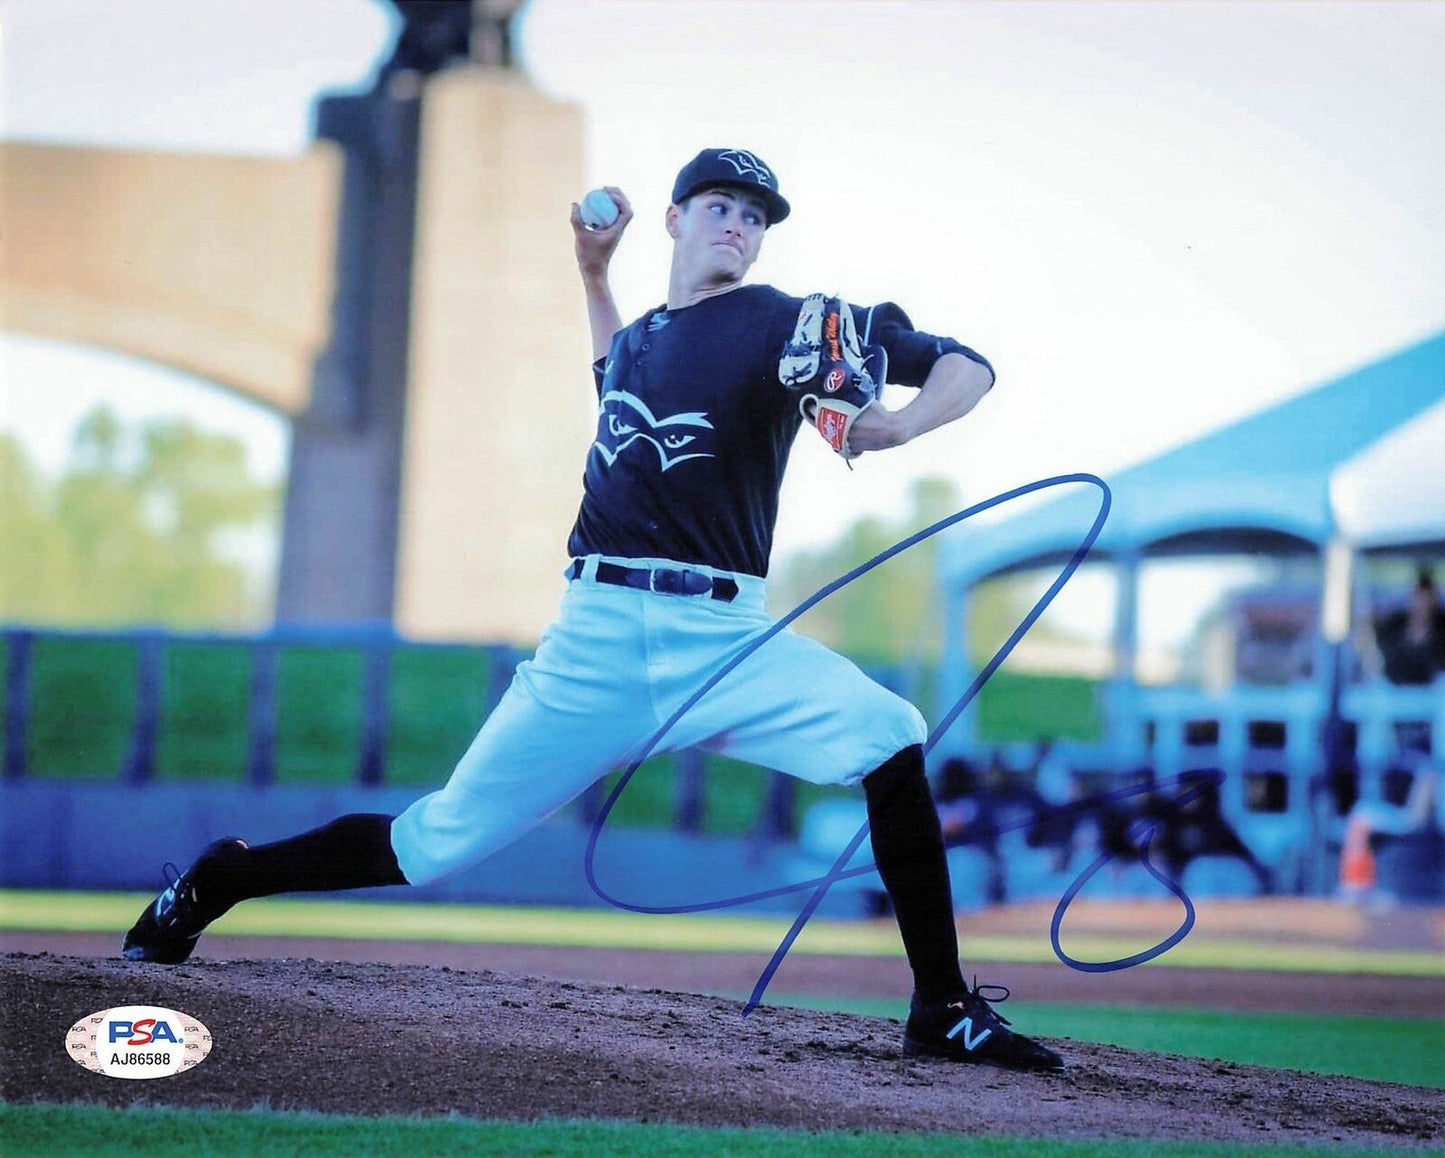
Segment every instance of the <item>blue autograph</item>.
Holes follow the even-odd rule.
[[[874,865],[846,867],[870,831],[865,821],[826,875],[762,891],[682,905],[643,905],[610,895],[597,881],[594,865],[597,844],[606,820],[632,776],[672,728],[710,690],[758,648],[822,600],[874,568],[945,529],[1010,500],[1050,487],[1083,482],[1100,488],[1101,506],[1092,526],[1061,572],[958,700],[946,712],[925,741],[924,753],[931,751],[1083,562],[1104,526],[1113,498],[1103,479],[1084,472],[1039,480],[996,496],[943,519],[905,539],[816,592],[772,626],[710,677],[655,733],[612,788],[591,828],[584,858],[585,877],[595,894],[615,907],[643,914],[680,914],[718,910],[811,889],[812,893],[760,976],[743,1011],[745,1015],[757,1007],[771,979],[802,930],[835,882],[874,871]],[[1141,953],[1110,962],[1084,962],[1066,955],[1059,943],[1059,928],[1070,901],[1114,854],[1106,851],[1065,892],[1055,913],[1051,929],[1053,948],[1060,960],[1074,968],[1095,973],[1125,968],[1156,957],[1183,939],[1194,925],[1194,908],[1182,889],[1155,869],[1147,855],[1152,827],[1136,835],[1145,868],[1185,904],[1186,916],[1179,929],[1165,941]],[[1074,810],[1150,789],[1133,787],[1070,806]],[[1202,782],[1170,804],[1171,811],[1218,784]]]

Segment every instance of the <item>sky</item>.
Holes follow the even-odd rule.
[[[1088,469],[1103,476],[1438,331],[1445,323],[1445,151],[1439,148],[1445,4],[1192,2],[906,3],[860,0],[532,0],[520,27],[520,60],[538,88],[585,110],[588,183],[622,185],[639,213],[613,266],[622,313],[633,316],[665,298],[667,240],[660,224],[675,170],[701,146],[742,145],[774,167],[794,214],[769,234],[753,277],[797,294],[826,289],[856,302],[898,301],[921,329],[950,335],[984,352],[999,370],[998,386],[968,419],[844,471],[818,440],[801,440],[784,491],[777,554],[824,541],[854,512],[900,513],[912,478],[946,473],[972,502],[1041,477]],[[306,147],[313,95],[363,83],[394,33],[387,6],[369,0],[0,0],[0,137],[241,154],[292,154]],[[46,464],[63,450],[66,425],[97,396],[136,418],[181,410],[206,425],[243,432],[260,471],[280,471],[287,450],[283,424],[217,390],[133,361],[0,335],[0,427],[19,430]],[[590,405],[590,377],[579,371],[579,405]]]

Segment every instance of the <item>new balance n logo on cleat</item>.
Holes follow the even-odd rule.
[[[965,1049],[972,1051],[976,1049],[992,1036],[992,1030],[987,1028],[983,1029],[975,1037],[972,1018],[965,1016],[945,1035],[952,1040],[962,1034],[962,1043]]]

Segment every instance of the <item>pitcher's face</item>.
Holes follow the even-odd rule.
[[[668,206],[666,226],[675,243],[674,264],[689,272],[689,280],[701,283],[740,281],[758,257],[766,227],[766,209],[761,199],[742,190],[719,186],[705,190],[688,199],[683,206]]]

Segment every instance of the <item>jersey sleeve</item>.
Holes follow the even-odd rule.
[[[939,336],[916,330],[905,311],[894,302],[885,302],[871,307],[850,306],[860,339],[864,345],[882,345],[888,354],[888,382],[916,388],[921,387],[938,359],[948,353],[960,353],[988,369],[994,375],[992,364],[982,355],[952,338]]]
[[[625,326],[614,334],[608,354],[592,362],[592,371],[599,400],[603,394],[607,371],[614,361],[619,351],[619,345],[625,341],[632,326]]]

